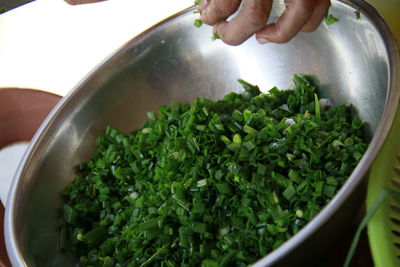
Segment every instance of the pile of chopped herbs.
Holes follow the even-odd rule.
[[[149,120],[139,129],[126,135],[109,126],[97,142],[97,150],[90,161],[79,165],[80,175],[62,191],[65,202],[61,209],[61,224],[60,247],[79,257],[82,266],[244,266],[257,260],[279,246],[297,232],[319,212],[335,194],[348,177],[367,148],[362,138],[362,121],[352,117],[349,106],[343,105],[327,108],[320,105],[315,88],[307,78],[294,75],[294,89],[281,91],[276,88],[271,89],[268,94],[261,93],[257,87],[240,80],[245,90],[242,94],[230,93],[217,102],[198,97],[192,104],[175,104],[160,107],[157,113],[148,112]]]

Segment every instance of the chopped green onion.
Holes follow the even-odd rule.
[[[199,180],[197,183],[197,187],[202,187],[207,185],[207,179],[201,179],[203,180]]]
[[[287,90],[272,89],[264,95],[255,85],[239,80],[244,89],[242,94],[231,92],[218,102],[198,97],[192,104],[172,104],[147,113],[149,118],[138,130],[125,134],[109,126],[96,143],[97,149],[90,160],[78,165],[79,176],[61,192],[64,202],[60,209],[60,248],[76,256],[82,266],[120,266],[128,264],[134,266],[247,266],[279,246],[297,232],[313,218],[337,192],[360,160],[367,147],[362,138],[363,122],[351,116],[350,106],[340,105],[326,109],[319,105],[316,87],[304,76],[294,75],[294,88]]]
[[[331,25],[339,21],[339,19],[333,15],[331,14],[327,14],[329,15],[325,16],[325,21],[327,25]]]
[[[197,18],[194,22],[194,26],[199,27],[201,27],[203,24],[202,20],[198,19]]]

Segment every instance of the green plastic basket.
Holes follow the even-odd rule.
[[[400,200],[389,196],[369,222],[368,225],[368,235],[372,256],[376,267],[400,267]],[[393,125],[388,136],[371,169],[368,185],[367,198],[367,210],[369,210],[374,202],[380,194],[383,188],[389,188],[400,193],[400,109],[398,109]]]

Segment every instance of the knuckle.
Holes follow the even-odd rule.
[[[315,1],[304,0],[302,1],[297,1],[296,4],[296,9],[299,14],[306,14],[310,15],[314,9],[315,7]]]
[[[263,12],[259,10],[254,9],[246,11],[244,15],[244,16],[248,26],[248,27],[258,30],[256,29],[260,28],[265,25],[267,17],[267,15]]]
[[[209,14],[204,14],[206,13],[200,15],[202,16],[200,17],[202,22],[208,25],[212,25],[215,23],[211,20],[210,16],[207,15]]]
[[[215,12],[220,14],[223,16],[228,16],[232,14],[237,8],[240,3],[240,0],[215,0],[211,2],[211,7]]]
[[[257,2],[245,2],[245,3],[243,7],[243,17],[244,15],[246,21],[250,27],[257,28],[265,25],[267,19],[269,14],[268,9],[268,8],[264,3],[264,2],[259,3]]]
[[[240,3],[240,0],[214,0],[208,5],[206,9],[201,12],[201,18],[204,23],[210,25],[212,25],[220,21],[225,19],[233,13],[235,12],[238,7]]]

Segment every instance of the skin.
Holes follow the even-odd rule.
[[[71,5],[74,5],[85,4],[99,2],[103,1],[105,0],[66,0],[64,1]]]
[[[285,0],[285,11],[275,22],[266,24],[270,14],[273,0],[202,0],[200,6],[201,16],[201,20],[205,23],[213,26],[213,30],[220,38],[224,42],[231,45],[239,45],[252,36],[255,35],[258,42],[262,44],[269,42],[280,43],[284,43],[289,41],[299,32],[311,32],[316,30],[327,13],[331,4],[329,0]],[[227,18],[237,11],[242,4],[242,7],[237,15],[227,22]]]

